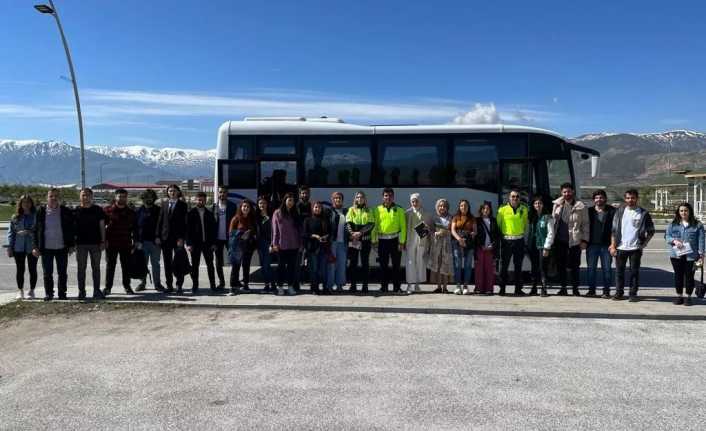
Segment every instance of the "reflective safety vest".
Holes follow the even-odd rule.
[[[406,244],[406,227],[405,212],[403,208],[397,205],[394,205],[388,209],[382,204],[376,207],[374,211],[375,223],[374,235],[373,236],[374,240],[384,236],[398,234],[400,244]]]
[[[510,204],[505,204],[499,208],[496,219],[500,231],[503,236],[517,237],[524,236],[527,231],[528,225],[528,207],[522,203],[514,210]]]

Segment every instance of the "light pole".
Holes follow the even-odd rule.
[[[43,4],[33,6],[36,10],[43,14],[49,14],[53,16],[57,24],[65,51],[70,71],[76,106],[78,119],[80,143],[80,159],[81,181],[81,187],[86,188],[85,179],[85,167],[84,144],[84,138],[83,123],[80,102],[76,78],[74,70],[73,64],[68,45],[59,17],[58,13],[53,3],[53,0],[49,0],[49,5]]]

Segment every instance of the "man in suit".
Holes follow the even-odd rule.
[[[199,270],[201,254],[206,262],[208,276],[211,290],[216,290],[214,269],[213,264],[213,252],[216,247],[215,243],[216,239],[216,222],[213,213],[205,207],[207,196],[203,191],[196,194],[196,206],[188,212],[186,238],[187,249],[191,255],[192,265],[192,293],[197,294],[199,286]]]
[[[63,300],[67,299],[67,277],[68,255],[73,252],[75,245],[75,237],[73,212],[65,206],[59,204],[59,189],[53,188],[47,192],[47,204],[39,208],[35,225],[35,234],[33,238],[33,248],[32,253],[36,258],[41,255],[44,274],[45,301],[51,301],[54,296],[54,287],[53,270],[55,261],[58,275],[58,299]]]
[[[166,292],[170,293],[174,292],[173,285],[174,272],[173,259],[176,249],[184,247],[184,243],[186,236],[186,218],[188,209],[186,203],[179,199],[181,192],[177,184],[173,184],[168,187],[167,192],[168,199],[163,201],[157,224],[155,243],[162,248],[166,280],[167,285]],[[182,289],[184,278],[179,272],[176,273],[177,289],[177,293],[182,293]]]
[[[215,218],[216,229],[215,250],[215,267],[219,282],[216,290],[221,290],[225,288],[224,265],[224,250],[228,244],[230,222],[236,213],[237,207],[235,203],[228,201],[228,190],[224,187],[219,187],[218,194],[218,202],[213,204],[212,208],[212,212]]]

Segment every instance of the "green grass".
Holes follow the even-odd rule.
[[[15,209],[14,206],[10,205],[9,205],[4,204],[0,205],[0,221],[9,221],[14,213]]]

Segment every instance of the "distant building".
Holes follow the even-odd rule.
[[[164,186],[157,184],[150,184],[128,183],[100,183],[102,184],[97,184],[91,187],[94,192],[103,193],[109,193],[121,188],[127,190],[129,194],[136,193],[134,194],[140,193],[148,189],[153,189],[151,190],[157,191],[161,190]]]

